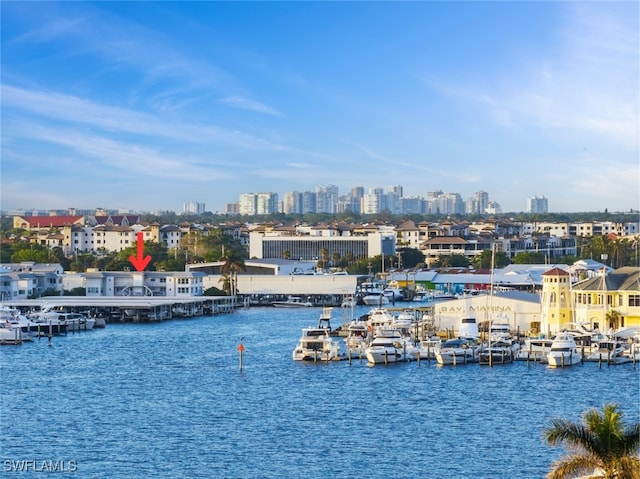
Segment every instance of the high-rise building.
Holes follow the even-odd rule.
[[[202,203],[194,201],[185,202],[183,206],[183,214],[194,214],[199,215],[205,213],[205,203]]]
[[[542,196],[538,197],[539,196],[534,196],[527,199],[526,212],[529,213],[548,213],[548,201],[546,197]]]
[[[335,213],[338,200],[339,192],[338,187],[334,185],[330,185],[326,186],[318,186],[316,189],[316,213]]]

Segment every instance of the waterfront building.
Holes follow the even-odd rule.
[[[307,235],[302,236],[285,234],[281,231],[253,231],[249,233],[249,257],[261,259],[288,257],[303,260],[317,260],[324,256],[328,258],[339,257],[350,257],[355,260],[383,255],[394,255],[396,250],[395,235],[393,231],[375,230],[365,235],[355,234],[351,231],[344,230],[340,231],[334,228],[326,229],[314,229],[315,236]]]
[[[63,270],[60,264],[54,263],[38,263],[30,261],[18,263],[7,263],[0,265],[0,300],[4,301],[14,299],[25,299],[36,296],[40,296],[46,292],[56,294],[62,292],[62,280]]]

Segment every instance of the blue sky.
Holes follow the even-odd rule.
[[[482,189],[507,212],[523,212],[528,196],[546,196],[552,212],[627,211],[640,205],[639,2],[60,2],[2,2],[1,156],[1,209],[94,207],[181,211],[184,201],[204,202],[208,211],[220,211],[242,193],[304,191],[332,183],[345,195],[354,185],[369,188],[403,185],[405,196],[425,196],[428,191],[458,192],[465,199]]]

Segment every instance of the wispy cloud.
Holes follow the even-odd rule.
[[[246,110],[277,116],[283,116],[279,111],[264,104],[253,100],[235,95],[237,96],[231,96],[223,99],[222,102],[233,107],[241,109]]]
[[[257,137],[253,135],[212,125],[178,123],[151,115],[123,108],[103,105],[65,94],[29,90],[9,85],[2,85],[1,90],[4,110],[11,109],[53,120],[82,125],[107,131],[151,136],[195,143],[216,143],[229,144],[240,148],[252,150],[281,151],[288,150],[287,146],[271,142],[269,139]],[[28,135],[30,130],[23,130],[23,134]]]

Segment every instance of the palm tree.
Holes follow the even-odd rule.
[[[229,249],[223,260],[226,262],[222,265],[221,270],[223,285],[224,290],[230,295],[237,295],[237,273],[246,269],[245,263],[241,253],[234,249]]]
[[[551,472],[547,475],[547,479],[567,479],[582,474],[591,474],[587,477],[607,479],[640,479],[640,423],[625,426],[622,421],[623,413],[618,411],[618,405],[605,403],[601,413],[593,407],[582,414],[582,423],[574,423],[566,419],[556,418],[544,432],[545,439],[552,446],[558,443],[565,443],[573,453],[562,458],[553,463]]]

